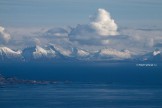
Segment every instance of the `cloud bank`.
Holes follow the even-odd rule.
[[[124,59],[131,58],[133,54],[134,55],[141,55],[148,52],[153,51],[158,47],[162,53],[162,30],[160,29],[152,28],[154,29],[146,28],[146,29],[141,27],[137,28],[124,28],[118,27],[114,20],[111,16],[109,12],[104,9],[98,9],[97,12],[90,17],[90,22],[86,24],[79,24],[74,27],[66,27],[54,28],[34,29],[28,28],[31,30],[25,29],[20,29],[17,31],[15,31],[16,28],[10,31],[10,34],[12,34],[12,40],[9,34],[7,33],[3,27],[0,27],[0,44],[5,44],[12,48],[15,47],[23,49],[24,47],[28,47],[38,45],[42,47],[43,48],[49,45],[49,44],[53,44],[56,46],[61,46],[55,48],[63,55],[68,56],[73,54],[71,52],[72,48],[80,48],[85,50],[86,51],[101,51],[100,54],[101,56],[114,57]],[[78,55],[89,55],[88,53],[81,50],[78,50]]]

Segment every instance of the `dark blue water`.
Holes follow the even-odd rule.
[[[67,81],[78,82],[107,83],[122,83],[127,84],[125,83],[136,84],[162,84],[162,64],[157,64],[157,66],[151,67],[144,67],[136,66],[136,63],[119,63],[121,64],[115,63],[77,63],[79,64],[75,63],[66,62],[58,64],[54,63],[18,63],[20,64],[14,63],[0,64],[0,74],[1,74],[7,77],[12,77],[14,76],[20,79],[23,79],[46,80]]]
[[[146,86],[124,85],[102,84],[90,84],[76,83],[72,83],[70,84],[63,84],[41,85],[18,85],[1,88],[0,89],[0,107],[3,108],[161,108],[162,106],[162,87],[156,86]]]
[[[19,79],[34,80],[51,80],[57,81],[60,83],[52,84],[34,84],[23,84],[5,85],[0,87],[0,108],[162,108],[162,65],[158,64],[157,66],[151,67],[139,67],[134,63],[125,63],[121,64],[115,63],[98,63],[100,64],[93,63],[89,64],[89,63],[78,64],[68,63],[55,64],[55,63],[46,64],[42,63],[23,63],[19,64],[8,63],[6,64],[0,64],[0,73],[6,77],[11,77],[15,76]]]

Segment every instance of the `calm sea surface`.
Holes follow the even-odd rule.
[[[72,83],[66,84],[64,83],[59,83],[61,84],[39,85],[15,85],[3,87],[0,88],[0,107],[3,108],[162,108],[162,87],[160,86],[155,86],[133,85],[126,85],[104,84],[95,84]]]
[[[135,64],[98,64],[92,65],[86,64],[82,65],[78,64],[61,64],[57,65],[53,64],[32,64],[0,64],[0,73],[6,77],[17,77],[18,79],[33,80],[45,80],[58,81],[58,83],[52,84],[20,84],[6,85],[0,86],[0,108],[162,108],[162,67],[159,63],[154,67],[140,67]]]

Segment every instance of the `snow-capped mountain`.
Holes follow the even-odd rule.
[[[0,59],[1,61],[12,60],[21,60],[22,58],[21,51],[15,51],[9,48],[5,47],[0,47]]]
[[[73,55],[78,58],[81,58],[79,57],[84,58],[85,58],[89,56],[90,54],[91,53],[87,51],[82,49],[76,48],[72,48]]]
[[[15,51],[9,48],[5,47],[0,47],[0,62],[3,61],[12,61],[16,60],[23,61],[58,61],[56,60],[61,61],[68,60],[73,61],[80,60],[99,61],[116,61],[120,60],[125,61],[123,60],[130,61],[152,61],[162,61],[162,56],[160,50],[156,49],[155,51],[142,55],[135,56],[131,54],[131,52],[127,50],[119,50],[107,48],[101,49],[97,51],[90,52],[90,51],[83,50],[83,49],[70,46],[66,47],[62,47],[57,45],[50,45],[43,47],[37,45],[35,46],[26,48],[21,51]]]
[[[156,49],[152,52],[148,52],[150,53],[145,54],[138,58],[142,61],[157,61],[155,62],[160,61],[162,60],[162,56],[160,50],[158,49]]]
[[[57,56],[62,57],[71,57],[72,56],[72,52],[70,48],[64,48],[60,46],[51,44],[52,45],[47,46],[47,48],[51,48],[54,52],[55,51]]]
[[[121,60],[130,59],[131,57],[131,53],[127,50],[123,50],[119,51],[114,49],[113,49],[106,48],[102,49],[98,51],[93,54],[93,56],[94,54],[93,59],[104,60]]]
[[[34,46],[34,47],[25,48],[22,52],[22,56],[23,56],[25,60],[29,60],[42,59],[48,59],[56,57],[56,52],[53,50],[49,48],[50,49],[46,49],[48,50],[41,48],[43,47],[38,46]]]
[[[87,51],[79,48],[73,47],[68,47],[70,46],[66,47],[63,47],[55,45],[49,45],[51,46],[47,46],[49,47],[56,52],[57,57],[64,58],[64,59],[67,58],[71,58],[75,59],[73,58],[77,59],[82,58],[82,59],[87,57],[91,54]]]
[[[160,55],[161,51],[160,53],[160,50],[156,49],[153,53],[153,56],[157,56]]]

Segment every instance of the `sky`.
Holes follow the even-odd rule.
[[[105,48],[109,49],[102,52],[105,54],[118,54],[123,56],[123,50],[126,56],[142,54],[147,53],[153,51],[158,48],[162,52],[162,11],[161,13],[162,1],[160,0],[0,0],[0,46],[5,46],[9,47],[13,49],[22,49],[31,46],[38,45],[44,47],[50,44],[55,44],[59,45],[63,47],[68,46],[72,46],[82,48],[88,50],[99,50]]]
[[[126,27],[130,24],[131,25],[136,25],[136,26],[142,23],[143,25],[147,25],[148,23],[153,25],[162,24],[162,15],[161,11],[162,1],[160,0],[0,0],[0,24],[6,27],[24,27],[57,26],[63,26],[80,24],[87,23],[89,15],[99,8],[103,8],[109,11],[118,24],[118,25]]]

